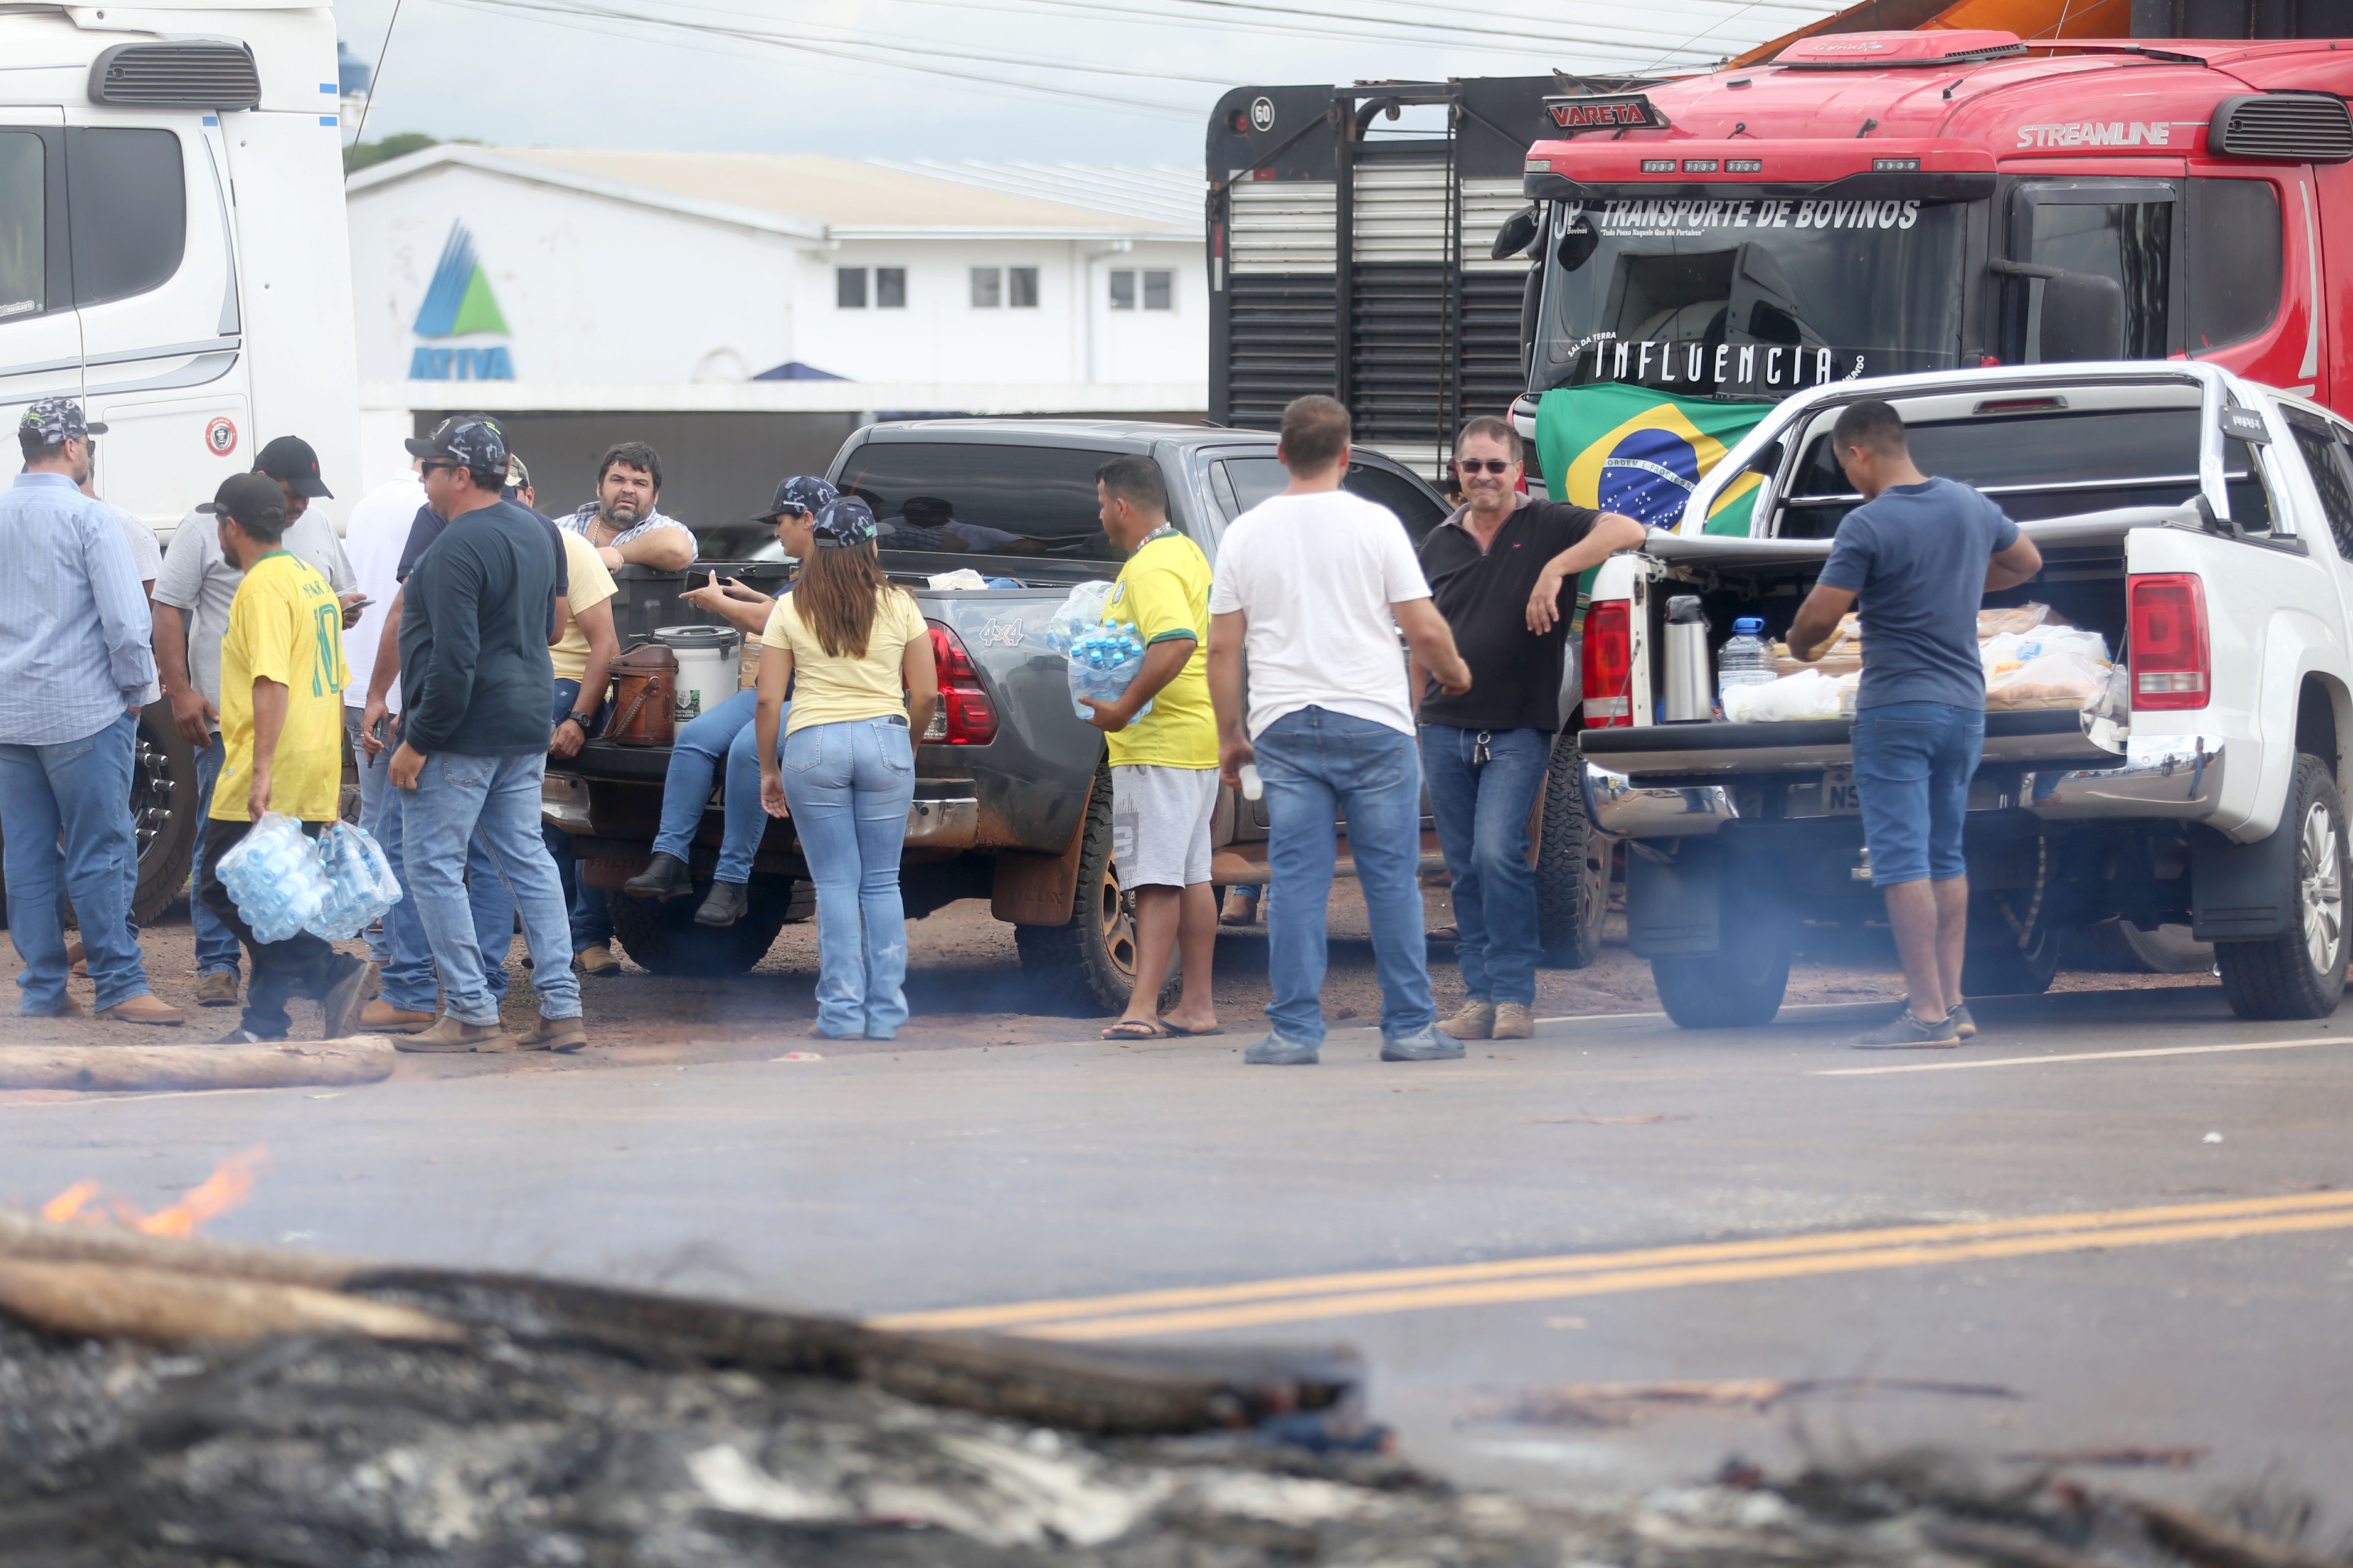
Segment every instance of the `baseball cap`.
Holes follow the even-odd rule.
[[[852,497],[838,499],[826,503],[816,511],[813,526],[817,543],[825,546],[849,546],[872,541],[878,537],[879,529],[871,510],[863,500]]]
[[[470,414],[450,416],[427,437],[406,438],[403,445],[412,456],[431,459],[455,460],[472,470],[504,474],[510,456],[502,431],[488,415]]]
[[[243,524],[284,527],[286,510],[285,498],[272,477],[258,472],[232,475],[221,483],[212,501],[199,504],[195,510],[208,515],[227,515]]]
[[[837,488],[824,479],[808,475],[788,477],[779,483],[770,508],[765,512],[746,521],[754,522],[772,522],[784,512],[813,513],[839,496]]]
[[[19,422],[19,433],[38,430],[45,445],[59,445],[70,438],[105,433],[109,427],[103,423],[89,423],[79,402],[72,398],[54,397],[37,400],[26,408]]]
[[[532,482],[527,467],[519,456],[509,454],[504,489],[517,490],[531,488]]]
[[[310,498],[333,499],[320,477],[320,466],[314,449],[300,437],[285,436],[271,440],[263,447],[255,463],[255,471],[291,484],[295,493]]]

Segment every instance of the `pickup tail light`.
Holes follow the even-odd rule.
[[[2207,706],[2211,693],[2211,661],[2207,618],[2200,579],[2192,574],[2137,574],[2128,580],[2129,668],[2132,679],[2132,706],[2136,710],[2199,709]]]
[[[1632,726],[1630,605],[1625,600],[1609,600],[1590,604],[1586,616],[1583,647],[1583,720],[1586,728],[1627,727]]]
[[[929,633],[933,647],[939,685],[939,702],[923,740],[953,745],[985,745],[993,742],[998,726],[993,702],[981,682],[965,647],[954,631],[936,622],[928,622]]]

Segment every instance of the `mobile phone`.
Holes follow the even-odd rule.
[[[345,604],[343,607],[346,612],[362,610],[372,605],[375,602],[370,597],[363,596],[355,600]]]

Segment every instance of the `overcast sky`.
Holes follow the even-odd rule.
[[[370,141],[397,131],[540,146],[819,153],[846,157],[930,157],[1198,164],[1208,111],[1226,86],[1617,70],[1710,63],[1837,8],[1806,0],[1519,0],[1477,8],[1396,0],[1353,0],[1350,16],[1333,17],[1314,0],[402,0],[364,132]],[[372,67],[384,48],[395,0],[343,0],[334,7],[344,42]],[[739,36],[788,34],[801,48]]]

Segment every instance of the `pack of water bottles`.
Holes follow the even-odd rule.
[[[1083,719],[1093,716],[1082,699],[1116,702],[1141,671],[1145,648],[1132,625],[1121,624],[1099,624],[1079,633],[1068,647],[1069,679],[1075,712]],[[1152,712],[1153,703],[1147,700],[1134,717],[1141,718]]]
[[[269,812],[218,861],[218,876],[258,942],[282,942],[303,930],[330,942],[348,939],[382,915],[402,894],[381,847],[363,830],[337,822],[315,841],[305,835],[298,818]]]
[[[353,937],[382,916],[403,894],[380,845],[363,829],[337,821],[316,839],[316,858],[329,889],[317,914],[305,923],[304,929],[325,941],[340,941]]]

